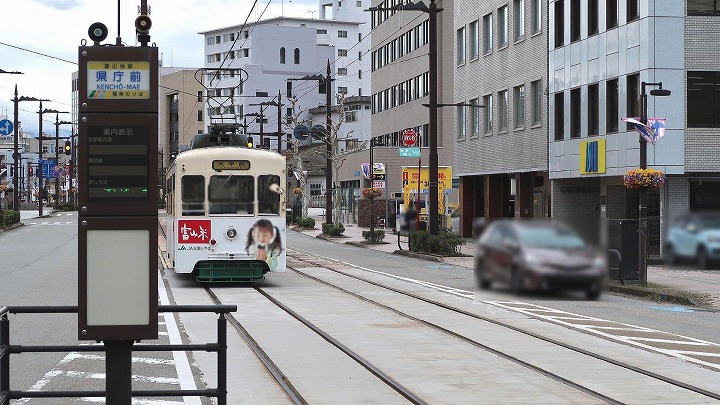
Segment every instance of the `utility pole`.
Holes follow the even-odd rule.
[[[280,153],[281,151],[282,135],[282,130],[281,126],[282,122],[282,113],[281,92],[282,91],[278,90],[277,111],[277,131],[278,137],[277,152]]]
[[[429,130],[430,134],[429,143],[429,208],[428,212],[429,220],[429,230],[431,235],[435,235],[439,232],[438,219],[438,159],[437,144],[438,130],[437,125],[438,104],[437,67],[438,63],[437,46],[437,15],[438,11],[435,0],[430,0],[429,13],[429,99]]]
[[[331,128],[332,124],[331,115],[331,77],[330,62],[328,58],[326,73],[326,78],[325,82],[326,88],[326,164],[326,224],[332,224],[332,197],[331,193],[332,187],[332,162],[333,144],[331,137]]]

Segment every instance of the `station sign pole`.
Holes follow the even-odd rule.
[[[158,338],[157,222],[158,190],[158,48],[146,45],[149,39],[150,18],[144,13],[134,21],[138,39],[142,45],[137,47],[122,46],[120,42],[106,47],[99,43],[107,37],[107,29],[103,23],[92,23],[88,32],[95,45],[79,47],[78,188],[79,223],[78,228],[78,336],[80,340],[104,341],[106,354],[106,400],[110,405],[131,403],[131,366],[132,346],[135,341]]]

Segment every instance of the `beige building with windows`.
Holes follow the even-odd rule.
[[[205,129],[204,122],[204,112],[206,108],[204,87],[196,80],[196,76],[203,81],[201,73],[196,75],[197,69],[193,68],[181,68],[161,67],[159,83],[159,103],[158,126],[159,149],[162,159],[161,168],[168,167],[170,161],[180,152],[189,148],[194,135],[203,133]]]

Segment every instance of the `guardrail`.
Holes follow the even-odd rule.
[[[14,391],[10,390],[10,354],[53,352],[102,352],[106,350],[106,345],[86,346],[58,345],[54,346],[27,346],[10,344],[10,326],[8,314],[45,314],[78,313],[78,306],[2,306],[0,310],[0,405],[9,405],[10,400],[26,398],[69,398],[92,397],[107,397],[107,391]],[[218,368],[217,387],[213,389],[195,390],[154,390],[132,391],[132,397],[148,397],[201,396],[217,398],[218,404],[223,405],[227,403],[227,324],[226,313],[237,311],[237,305],[158,305],[158,312],[205,312],[219,314],[217,326],[217,342],[202,344],[168,344],[162,345],[140,344],[132,344],[132,351],[198,351],[217,352]]]

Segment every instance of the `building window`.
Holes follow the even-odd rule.
[[[492,51],[493,45],[492,13],[483,16],[483,53],[486,54]]]
[[[627,0],[626,6],[627,16],[627,21],[628,23],[633,21],[639,19],[639,0]],[[692,0],[687,3],[694,3]]]
[[[498,9],[498,36],[499,41],[498,48],[502,48],[508,45],[509,38],[508,29],[508,11],[507,6],[503,6]]]
[[[570,90],[570,138],[577,138],[581,137],[581,93],[580,88]]]
[[[525,86],[521,85],[514,87],[513,92],[514,128],[521,128],[525,126]]]
[[[498,122],[499,126],[498,127],[499,131],[507,131],[508,127],[508,90],[503,90],[498,92],[498,114],[499,112]]]
[[[493,95],[488,95],[483,97],[483,106],[484,104],[483,112],[484,132],[485,134],[492,133],[493,129]]]
[[[348,55],[348,50],[344,49],[338,49],[338,57],[347,57]]]
[[[716,128],[720,127],[720,72],[687,71],[687,95],[688,127],[712,128]]]
[[[456,111],[457,119],[457,139],[462,140],[466,139],[466,127],[467,127],[465,106],[458,106]]]
[[[197,121],[203,121],[203,111],[201,110],[197,110]]]
[[[361,0],[357,0],[356,3],[356,7],[362,7],[362,2]]]
[[[513,6],[514,36],[514,40],[517,41],[524,37],[525,33],[525,0],[514,0]]]
[[[609,30],[618,26],[618,0],[606,0],[606,30]]]
[[[570,41],[572,42],[580,40],[580,0],[570,0]]]
[[[532,22],[531,20],[532,28],[532,33],[535,34],[540,32],[542,28],[542,0],[531,0],[532,4],[531,14]]]
[[[358,79],[362,79],[362,70],[358,70]]]
[[[606,132],[610,133],[618,131],[619,111],[618,100],[619,94],[618,79],[614,79],[606,82]]]
[[[286,51],[284,47],[281,47],[280,50],[280,64],[285,64],[286,62]]]
[[[456,54],[457,58],[456,61],[457,65],[465,64],[465,27],[461,27],[463,28],[458,29],[456,33]]]
[[[564,139],[564,94],[561,90],[561,92],[554,94],[554,101],[554,138],[557,142]]]
[[[341,38],[347,38],[347,31],[341,30],[339,30],[338,33],[338,37]]]
[[[292,97],[292,83],[291,81],[287,81],[286,84],[286,97]]]
[[[564,2],[561,0],[554,3],[555,7],[554,30],[554,44],[555,48],[563,46],[564,42]]]
[[[476,59],[479,55],[479,40],[478,42],[479,33],[478,20],[470,22],[468,30],[469,30],[469,38],[470,56],[470,60]]]
[[[344,76],[347,75],[347,68],[338,68],[337,70],[337,74],[340,75]]]
[[[249,57],[249,50],[250,52],[249,48],[246,48],[242,50],[243,52],[243,57]]]
[[[598,0],[588,0],[588,25],[587,23],[588,31],[588,36],[598,34],[599,30],[599,23]]]
[[[626,90],[627,98],[626,102],[627,106],[627,117],[640,117],[641,114],[640,109],[639,95],[640,93],[640,85],[639,74],[633,74],[627,76],[627,88]],[[634,125],[627,123],[627,130],[634,130]]]
[[[203,100],[203,93],[202,91],[198,91],[197,94],[197,100],[198,102],[202,102]]]
[[[478,106],[478,99],[474,98],[468,102],[473,106],[470,109],[470,124],[471,132],[470,136],[473,137],[478,136],[480,132],[480,109]]]
[[[317,29],[317,33],[318,35],[323,34],[327,34],[327,30],[325,29]]]
[[[300,64],[300,50],[299,48],[295,48],[294,51],[294,64]]]
[[[587,105],[588,109],[588,120],[587,122],[588,136],[597,135],[599,134],[599,86],[597,83],[588,86],[588,101]]]
[[[339,86],[337,89],[338,94],[347,94],[347,87]],[[387,96],[387,93],[386,94]]]
[[[691,0],[687,2],[687,15],[720,15],[720,0]]]
[[[538,80],[531,83],[532,111],[532,125],[540,125],[542,120],[542,95],[543,97],[541,81]]]

